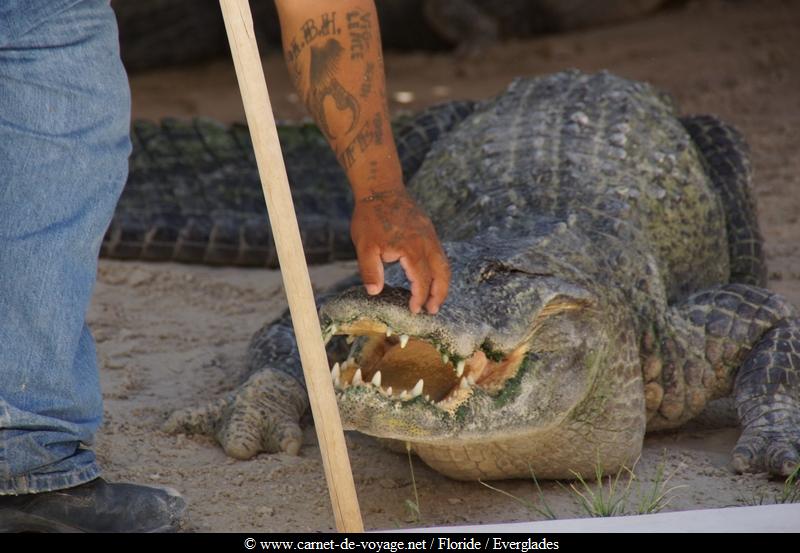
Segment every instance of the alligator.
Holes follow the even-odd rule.
[[[454,479],[567,478],[614,472],[639,456],[645,432],[676,428],[697,416],[712,399],[733,395],[743,431],[731,455],[735,471],[788,475],[798,465],[800,444],[800,319],[789,301],[765,289],[766,267],[757,219],[746,143],[735,129],[712,115],[679,116],[671,97],[648,85],[605,73],[567,72],[515,81],[497,98],[479,103],[446,104],[420,114],[398,133],[410,191],[434,220],[452,265],[451,293],[437,315],[408,312],[408,282],[399,266],[388,267],[384,292],[370,297],[351,280],[320,298],[320,315],[343,424],[394,447],[408,445],[427,465]],[[178,410],[164,423],[166,431],[209,434],[234,458],[249,458],[262,451],[297,453],[303,440],[298,421],[309,406],[289,317],[285,314],[256,332],[247,351],[249,377],[239,388],[207,405]]]

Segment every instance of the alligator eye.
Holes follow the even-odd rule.
[[[484,266],[481,270],[478,279],[479,282],[484,282],[493,279],[503,277],[509,277],[514,275],[518,275],[538,277],[548,277],[553,276],[552,273],[527,271],[507,264],[500,261],[491,261]]]

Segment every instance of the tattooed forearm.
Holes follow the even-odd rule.
[[[326,109],[334,109],[341,112],[349,112],[349,125],[344,134],[350,133],[359,122],[360,114],[360,107],[357,99],[345,89],[337,79],[337,73],[344,50],[340,43],[335,39],[329,39],[323,46],[311,45],[310,70],[310,84],[306,102],[320,128],[329,139],[333,139],[337,136],[332,129]]]
[[[380,44],[380,32],[373,0],[280,0],[278,4],[282,30],[291,29],[291,34],[284,34],[284,51],[293,81],[308,110],[336,153],[338,160],[347,172],[354,190],[361,189],[371,181],[402,186],[402,174],[392,136],[386,100],[384,70]],[[376,171],[369,168],[372,161],[378,162]]]
[[[330,144],[347,175],[355,199],[351,227],[351,233],[368,293],[377,295],[384,283],[380,266],[383,260],[405,260],[403,266],[412,283],[409,307],[413,313],[419,313],[424,304],[432,315],[447,295],[449,276],[448,266],[432,224],[407,193],[390,122],[378,20],[375,0],[275,0],[280,19],[284,52],[295,87]]]
[[[366,51],[368,50],[372,37],[371,19],[369,13],[361,10],[354,10],[346,13],[347,26],[351,41],[351,60],[363,59]]]
[[[383,145],[383,116],[378,112],[372,119],[364,123],[353,140],[344,148],[338,157],[341,165],[347,170],[351,168],[357,159],[357,155],[365,152],[374,144],[379,145]]]

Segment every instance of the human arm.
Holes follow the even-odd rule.
[[[391,129],[385,92],[385,81],[377,15],[373,0],[276,0],[282,31],[284,51],[291,78],[301,97],[335,152],[348,177],[354,196],[355,206],[351,223],[351,234],[357,253],[361,274],[368,293],[377,295],[383,287],[383,262],[399,261],[411,283],[410,310],[416,313],[424,306],[429,313],[436,313],[447,295],[450,277],[449,267],[432,223],[406,191]]]

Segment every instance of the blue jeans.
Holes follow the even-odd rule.
[[[96,478],[100,472],[90,445],[103,417],[94,342],[84,320],[95,280],[99,248],[125,180],[128,170],[130,101],[127,79],[120,60],[115,16],[106,0],[0,0],[0,494],[36,493],[75,486]]]

